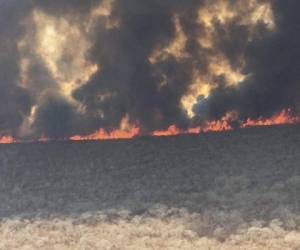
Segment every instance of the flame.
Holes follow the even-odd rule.
[[[275,115],[270,118],[260,118],[256,120],[255,120],[248,118],[245,123],[241,125],[241,128],[257,126],[267,126],[276,125],[291,124],[295,124],[300,123],[300,117],[294,116],[291,114],[291,110],[290,109],[286,109]]]
[[[152,132],[151,136],[172,136],[182,134],[196,134],[210,132],[218,132],[230,130],[233,128],[230,125],[228,119],[227,121],[225,117],[221,119],[222,120],[208,122],[205,126],[201,127],[187,128],[189,129],[184,130],[180,129],[174,125],[169,126],[167,130],[159,130]]]
[[[119,129],[109,132],[102,128],[90,135],[83,136],[79,135],[77,135],[70,137],[70,140],[74,141],[87,140],[100,140],[119,139],[130,139],[140,134],[140,129],[137,127],[135,127],[129,130],[123,130]]]
[[[229,120],[225,120],[221,119],[221,120],[212,121],[208,123],[208,125],[201,131],[206,132],[218,132],[232,130],[232,128],[228,121]]]
[[[44,135],[43,135],[37,140],[40,142],[45,142],[50,141],[50,139]]]
[[[0,144],[10,144],[16,142],[16,141],[13,137],[9,136],[2,136],[4,137],[0,137]]]
[[[77,135],[70,137],[70,140],[74,141],[85,140],[98,140],[119,139],[130,139],[140,134],[140,129],[138,126],[134,126],[130,124],[130,120],[128,115],[126,115],[121,121],[119,130],[117,129],[110,131],[106,131],[105,129],[101,128],[99,130],[92,134],[84,136],[78,135]]]
[[[25,141],[19,140],[11,136],[4,136],[0,137],[0,144],[8,144],[24,142],[32,142],[36,141],[41,142],[46,142],[51,140],[47,137],[43,135],[36,140],[27,140]]]
[[[158,137],[159,136],[173,136],[181,134],[197,134],[211,132],[215,132],[228,131],[233,129],[231,125],[231,121],[237,120],[234,113],[229,113],[219,120],[214,120],[208,122],[202,126],[191,128],[185,129],[181,129],[174,125],[169,126],[166,130],[157,130],[150,133],[149,135]],[[140,135],[141,129],[137,126],[130,126],[129,119],[126,115],[121,122],[120,128],[110,131],[101,128],[94,133],[87,135],[75,135],[67,139],[72,141],[93,140],[103,140],[126,139],[131,139],[135,137]],[[244,128],[258,126],[270,126],[274,125],[295,124],[300,124],[300,117],[296,116],[292,114],[291,109],[285,109],[269,118],[265,118],[261,117],[257,119],[253,119],[249,118],[240,124],[240,128]],[[6,144],[22,142],[23,141],[15,139],[11,136],[4,136],[0,138],[0,144]],[[43,135],[36,141],[43,142],[51,141],[51,139]]]
[[[167,130],[161,130],[155,131],[151,134],[154,136],[164,136],[177,135],[181,133],[180,129],[179,129],[174,125],[170,125],[172,126],[169,126]]]

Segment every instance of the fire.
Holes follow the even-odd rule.
[[[152,132],[151,136],[172,136],[182,134],[198,134],[204,132],[204,133],[209,132],[218,132],[222,131],[231,130],[232,128],[229,124],[228,120],[224,118],[220,119],[222,120],[208,122],[208,124],[202,127],[203,128],[199,127],[189,128],[185,130],[182,130],[178,128],[174,125],[169,126],[167,130],[160,130]]]
[[[291,114],[291,110],[290,109],[286,109],[275,115],[270,118],[260,118],[256,120],[255,120],[248,118],[245,123],[241,125],[241,128],[256,126],[267,126],[276,125],[291,124],[295,124],[300,123],[300,117],[294,116]]]
[[[74,141],[87,140],[99,140],[118,139],[130,139],[140,134],[140,129],[136,127],[135,127],[129,130],[123,130],[119,129],[108,132],[106,130],[102,128],[100,129],[96,132],[90,135],[83,136],[79,135],[77,135],[70,137],[70,140]]]
[[[117,129],[110,131],[106,131],[105,129],[101,128],[99,130],[92,134],[84,136],[78,135],[73,136],[69,139],[73,141],[86,140],[98,140],[119,139],[130,139],[140,134],[140,129],[138,126],[130,124],[130,120],[128,116],[125,116],[121,121],[119,129]]]
[[[171,125],[167,130],[158,130],[153,132],[152,135],[155,136],[164,136],[177,135],[181,133],[180,129],[178,129],[175,125]]]
[[[234,119],[233,115],[229,113],[219,120],[211,121],[201,127],[197,127],[185,129],[181,129],[174,125],[169,126],[166,130],[160,130],[154,131],[149,134],[152,136],[173,136],[181,134],[197,134],[211,132],[216,132],[232,130],[233,129],[230,123]],[[75,135],[67,139],[73,141],[90,140],[101,140],[124,139],[131,139],[135,137],[140,135],[140,128],[137,126],[130,126],[128,119],[125,117],[122,121],[122,126],[118,129],[110,131],[106,131],[105,129],[101,128],[93,134],[87,135]],[[239,126],[242,128],[257,126],[267,126],[289,124],[295,124],[300,123],[300,117],[296,116],[292,114],[290,109],[285,109],[269,118],[265,118],[251,119],[249,118]],[[4,136],[0,138],[0,144],[7,144],[21,142],[21,141],[16,139],[11,136]],[[36,141],[44,142],[52,140],[43,135]]]
[[[187,131],[188,134],[199,134],[201,132],[201,128],[199,127],[195,127],[197,128],[189,128]]]
[[[16,142],[16,141],[13,137],[9,136],[2,136],[4,137],[0,137],[0,144],[8,144]]]
[[[50,140],[49,138],[44,135],[43,135],[37,140],[40,142],[46,142]]]
[[[228,121],[229,120],[225,120],[221,119],[222,120],[213,121],[208,123],[208,125],[201,131],[206,132],[216,132],[232,130],[232,128]]]

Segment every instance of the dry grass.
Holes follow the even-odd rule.
[[[158,206],[147,211],[147,215],[135,216],[131,217],[128,212],[124,211],[114,215],[113,218],[105,213],[86,213],[74,218],[62,218],[56,217],[45,219],[8,219],[1,222],[0,233],[0,250],[32,250],[36,249],[43,250],[91,250],[95,249],[104,250],[139,250],[143,249],[180,250],[190,250],[194,249],[205,250],[217,250],[222,249],[227,250],[250,249],[261,250],[268,249],[277,250],[295,250],[300,248],[300,225],[294,225],[294,229],[287,230],[284,226],[285,222],[275,219],[268,223],[261,221],[254,221],[250,223],[243,222],[237,214],[207,213],[202,215],[189,213],[184,209],[169,209],[163,206]],[[235,231],[227,231],[225,223],[237,223]]]

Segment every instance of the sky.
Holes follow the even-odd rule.
[[[300,85],[300,28],[300,2],[296,0],[150,0],[59,0],[0,0],[0,136],[8,135],[18,138],[37,138],[44,136],[51,138],[65,138],[75,135],[87,135],[102,127],[108,131],[116,129],[129,129],[133,126],[138,126],[142,133],[165,129],[172,125],[185,129],[227,116],[231,117],[232,122],[239,124],[249,118],[270,117],[284,109],[289,109],[295,115],[299,115]]]

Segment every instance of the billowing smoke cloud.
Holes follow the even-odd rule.
[[[232,110],[238,112],[242,120],[248,117],[255,118],[262,116],[268,117],[285,108],[291,108],[295,112],[299,112],[299,97],[300,77],[299,73],[300,66],[299,62],[300,50],[300,37],[295,30],[299,29],[300,19],[297,9],[300,7],[300,3],[296,1],[273,1],[272,6],[276,23],[276,31],[269,33],[264,25],[258,27],[257,34],[259,38],[252,42],[242,41],[245,37],[244,32],[240,26],[238,31],[235,24],[228,29],[229,36],[232,40],[228,45],[222,36],[219,38],[227,57],[234,63],[236,60],[235,56],[244,53],[246,64],[243,71],[248,77],[236,87],[229,88],[221,84],[213,91],[204,104],[207,117],[218,119],[227,112]],[[194,108],[197,113],[201,116],[201,101]],[[241,44],[244,50],[239,51]]]
[[[18,85],[18,80],[19,70],[18,66],[19,56],[17,52],[17,41],[22,35],[24,31],[19,25],[20,20],[24,19],[24,14],[28,9],[28,5],[25,0],[21,3],[11,0],[13,1],[0,1],[0,56],[0,130],[2,133],[15,134],[18,127],[29,112],[31,103],[30,93]],[[15,7],[19,4],[18,8]]]
[[[164,129],[174,124],[181,128],[187,128],[212,119],[218,119],[230,112],[234,112],[238,121],[248,118],[268,117],[285,108],[291,108],[294,112],[298,112],[299,89],[299,37],[297,33],[300,23],[297,11],[300,4],[292,0],[283,1],[277,0],[214,0],[185,0],[154,0],[150,1],[128,0],[48,1],[44,0],[26,1],[0,0],[0,97],[0,135],[8,134],[24,138],[34,138],[43,135],[53,138],[62,138],[77,134],[89,134],[100,128],[110,130],[119,128],[125,117],[129,124],[138,125],[144,133],[159,129]]]

